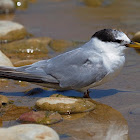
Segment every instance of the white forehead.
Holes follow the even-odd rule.
[[[115,38],[118,40],[123,40],[129,42],[130,42],[130,40],[127,36],[127,35],[122,32],[118,32],[117,36]]]

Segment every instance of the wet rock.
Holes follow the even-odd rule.
[[[135,33],[134,37],[131,39],[136,42],[140,42],[140,31],[136,32],[138,33]]]
[[[11,61],[5,54],[0,51],[0,66],[12,66],[13,68],[13,65]]]
[[[13,67],[13,65],[11,61],[5,54],[1,52],[1,49],[0,52],[0,66],[8,66]],[[9,82],[7,81],[9,80],[5,79],[0,78],[0,87],[2,91],[2,87],[5,86],[7,87]]]
[[[61,94],[53,94],[49,97],[61,97],[66,98],[68,97]]]
[[[13,1],[11,0],[0,0],[0,15],[2,13],[6,13],[7,14],[15,11],[15,5]]]
[[[38,100],[37,99],[36,106],[38,107],[42,110],[57,111],[60,113],[69,113],[67,114],[73,113],[77,113],[90,111],[94,109],[95,108],[95,104],[94,104],[89,101],[82,99],[71,98],[67,97],[63,98],[62,96],[62,98],[56,97],[49,97],[45,98],[42,98]]]
[[[32,110],[28,107],[20,106],[16,106],[12,104],[10,104],[6,106],[2,108],[1,108],[0,112],[2,113],[2,117],[1,115],[3,121],[7,121],[14,120],[18,119],[23,113],[31,111]]]
[[[0,23],[0,43],[3,43],[16,40],[22,39],[26,37],[28,33],[27,32],[23,25],[20,24],[15,22],[3,20],[1,20]]]
[[[4,15],[6,14],[1,14],[0,17],[1,20],[9,20],[10,21],[14,20],[14,16],[16,15],[12,14],[8,14]]]
[[[63,40],[52,40],[49,44],[49,45],[54,51],[58,52],[62,52],[67,50],[67,49],[76,45],[76,43],[71,41]]]
[[[30,122],[42,124],[48,124],[46,125],[50,124],[53,124],[58,122],[62,120],[62,118],[60,114],[56,112],[48,111],[38,111],[34,112],[36,111],[30,111],[32,112],[28,112],[23,114],[19,117],[19,120],[27,122]]]
[[[118,140],[128,140],[128,128],[126,120],[123,117],[120,112],[119,112],[112,108],[108,106],[97,102],[92,100],[93,99],[86,99],[96,104],[96,108],[93,110],[89,112],[86,112],[86,114],[83,114],[83,117],[80,112],[79,115],[81,115],[82,116],[76,119],[75,118],[73,115],[77,115],[77,114],[63,115],[62,115],[64,119],[62,122],[57,125],[53,124],[52,127],[61,135],[59,136],[63,135],[68,136],[68,139],[71,140],[75,139],[78,140],[112,140],[112,138]],[[70,117],[72,116],[73,118]]]
[[[5,96],[4,95],[0,95],[0,107],[7,105],[9,103],[9,99]]]
[[[101,6],[103,1],[105,0],[84,0],[84,2],[87,6],[96,7]]]
[[[85,99],[97,105],[96,106],[95,109],[91,111],[83,113],[70,114],[62,115],[63,119],[63,121],[59,121],[61,122],[55,124],[51,124],[51,127],[58,132],[62,139],[69,140],[74,140],[72,139],[81,140],[111,140],[112,138],[116,138],[116,140],[128,140],[128,128],[127,123],[125,119],[120,112],[119,112],[111,107],[107,106],[109,105],[102,104],[91,99]],[[32,106],[36,100],[30,97],[20,97],[20,104],[27,104]],[[4,128],[5,127],[11,125],[11,121],[9,121],[6,125],[4,121],[3,123]],[[16,99],[17,101],[17,96],[15,96],[13,97],[14,101]],[[13,121],[16,122],[18,121]]]
[[[70,114],[64,114],[62,115],[63,119],[63,121],[58,124],[53,124],[52,126],[60,135],[62,139],[66,139],[73,140],[73,139],[80,140],[105,140],[111,140],[112,138],[116,138],[116,140],[128,140],[128,128],[126,120],[123,117],[120,112],[117,111],[111,107],[108,106],[95,101],[91,99],[84,99],[91,102],[96,105],[95,109],[91,111],[82,113]],[[59,100],[64,97],[63,96],[62,94],[62,97],[58,94],[54,94],[53,97],[57,97]],[[69,98],[67,97],[65,96],[65,98]]]
[[[4,79],[0,79],[0,87],[1,91],[2,91],[8,88],[10,83],[10,80]]]
[[[25,59],[25,61],[28,57],[28,61],[30,59],[35,59],[42,58],[47,56],[48,52],[47,46],[51,40],[51,38],[47,37],[42,37],[38,38],[34,38],[21,40],[5,44],[3,44],[1,45],[1,49],[8,57],[12,58]]]
[[[47,126],[35,124],[23,124],[21,125],[17,125],[12,127],[6,128],[0,128],[0,139],[7,140],[59,140],[59,137],[57,133],[51,128]]]

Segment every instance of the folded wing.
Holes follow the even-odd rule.
[[[35,63],[31,65],[15,68],[0,67],[0,77],[6,78],[31,82],[37,83],[56,84],[60,86],[61,88],[65,88],[76,89],[84,87],[101,80],[107,73],[106,69],[103,64],[103,61],[99,54],[95,54],[93,50],[88,50],[85,48],[79,48],[62,54],[58,56],[48,60],[43,60]]]

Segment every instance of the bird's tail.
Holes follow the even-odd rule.
[[[0,66],[0,78],[4,78],[8,79],[19,80],[28,82],[39,83],[54,84],[58,84],[58,82],[53,80],[52,79],[50,76],[44,76],[46,77],[39,76],[29,73],[27,73],[23,71],[17,71],[17,68],[15,67],[6,67]]]

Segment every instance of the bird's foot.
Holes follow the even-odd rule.
[[[84,91],[84,95],[83,98],[90,98],[89,93],[90,93],[88,89],[85,93]]]

